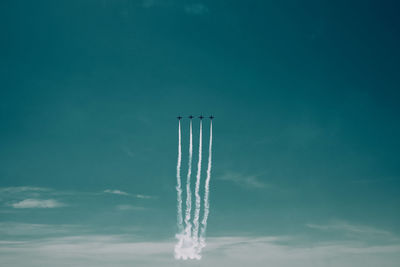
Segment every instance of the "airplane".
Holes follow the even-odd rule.
[[[201,121],[204,117],[202,115],[199,116],[199,117]]]
[[[212,120],[214,117],[212,114],[209,118]]]
[[[180,116],[178,116],[177,119],[180,120],[183,118]]]
[[[191,119],[195,118],[191,115],[187,118]]]

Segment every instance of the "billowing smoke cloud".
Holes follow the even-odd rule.
[[[201,206],[200,186],[201,182],[202,154],[202,120],[200,120],[199,145],[199,151],[195,189],[195,208],[193,220],[193,233],[191,230],[192,226],[190,221],[191,217],[191,187],[190,182],[192,159],[192,147],[193,143],[192,128],[192,119],[190,122],[190,135],[188,172],[186,186],[187,195],[186,204],[185,229],[183,229],[181,220],[182,210],[182,203],[181,194],[182,190],[179,190],[181,186],[180,177],[180,160],[181,154],[180,150],[181,146],[180,129],[180,121],[179,124],[179,140],[178,155],[177,178],[178,183],[177,187],[178,197],[178,233],[176,237],[178,241],[175,247],[175,259],[201,259],[201,252],[205,245],[205,236],[209,211],[209,185],[211,176],[212,144],[212,121],[210,127],[209,151],[207,173],[205,184],[204,211],[203,219],[201,225],[200,236],[199,231],[200,226],[199,221]]]

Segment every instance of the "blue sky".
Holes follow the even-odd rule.
[[[0,74],[0,266],[117,266],[222,266],[294,266],[398,266],[400,252],[399,196],[400,172],[398,157],[400,128],[398,121],[399,107],[399,22],[396,1],[233,1],[121,0],[19,1],[0,2],[0,29],[2,33]],[[176,261],[173,256],[176,228],[176,197],[177,115],[215,115],[210,217],[207,232],[209,240],[201,261]],[[186,173],[188,123],[187,119],[183,123],[183,173]],[[199,125],[196,120],[194,127],[196,148]],[[208,121],[203,132],[208,133]]]

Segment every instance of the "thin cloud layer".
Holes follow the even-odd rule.
[[[204,4],[200,3],[193,3],[195,4],[190,4],[185,6],[185,12],[188,14],[197,15],[201,15],[205,14],[209,12],[209,9]]]
[[[128,193],[120,190],[116,190],[106,189],[108,190],[104,190],[104,194],[105,193],[120,195],[131,195]]]
[[[111,194],[127,196],[131,196],[135,197],[139,199],[150,199],[155,197],[147,195],[142,194],[138,194],[134,195],[120,190],[114,189],[115,190],[109,189],[107,189],[103,191],[104,193]]]
[[[255,175],[249,175],[233,172],[227,172],[221,176],[217,176],[217,179],[222,180],[229,181],[241,186],[249,188],[260,189],[268,187],[269,185],[265,183],[261,180],[259,176]]]
[[[39,199],[27,199],[14,203],[9,204],[9,206],[10,206],[17,209],[21,209],[40,208],[57,208],[66,206],[65,204],[53,199],[45,199],[47,200]]]
[[[123,204],[121,205],[117,205],[116,207],[117,209],[122,211],[137,210],[145,210],[145,208],[140,206],[135,206],[127,204]]]
[[[312,229],[314,229],[322,231],[339,231],[357,234],[370,236],[371,235],[377,235],[390,236],[391,234],[390,232],[383,230],[374,228],[369,226],[359,225],[352,224],[344,221],[334,221],[334,222],[327,224],[306,224],[306,226]]]
[[[143,199],[148,199],[155,198],[153,196],[138,194],[134,196],[136,196],[136,198]]]
[[[286,267],[326,267],[330,266],[353,267],[369,267],[382,266],[393,267],[397,266],[400,259],[400,244],[370,246],[362,243],[349,241],[343,242],[317,243],[301,245],[292,237],[247,237],[221,237],[209,239],[209,246],[205,249],[203,260],[196,262],[196,266],[229,266],[236,267],[243,266],[254,267],[263,266]],[[98,267],[113,266],[117,267],[140,266],[176,266],[176,262],[171,254],[171,250],[174,245],[174,241],[156,241],[148,242],[115,235],[83,235],[25,241],[8,240],[0,243],[0,264],[5,266],[34,267],[45,267],[56,266],[60,267],[73,266]],[[290,245],[292,240],[295,245]],[[285,246],[281,242],[285,240]]]
[[[29,223],[7,222],[0,222],[0,236],[5,237],[11,237],[20,239],[20,236],[29,237],[42,238],[46,236],[53,235],[58,235],[63,236],[68,235],[72,233],[78,233],[83,231],[87,231],[87,227],[84,227],[80,225],[66,224],[53,224],[55,225],[47,224],[35,224]]]
[[[27,186],[20,186],[18,187],[1,187],[0,189],[0,193],[10,193],[12,194],[26,192],[37,192],[50,191],[50,189],[48,188],[39,187]]]

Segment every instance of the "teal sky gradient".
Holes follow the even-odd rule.
[[[173,246],[176,229],[176,199],[177,115],[215,115],[211,191],[211,208],[208,228],[209,244],[197,266],[244,266],[328,266],[398,266],[400,251],[400,164],[398,154],[400,148],[399,99],[400,26],[397,1],[323,1],[311,0],[259,1],[105,0],[39,1],[8,0],[0,2],[0,155],[0,265],[12,266],[78,266],[182,266],[173,259]],[[188,133],[188,121],[183,119],[183,178],[186,174]],[[204,159],[207,155],[209,122],[204,123]],[[194,147],[197,148],[198,121],[194,121]],[[195,174],[197,157],[195,148],[193,170]]]

